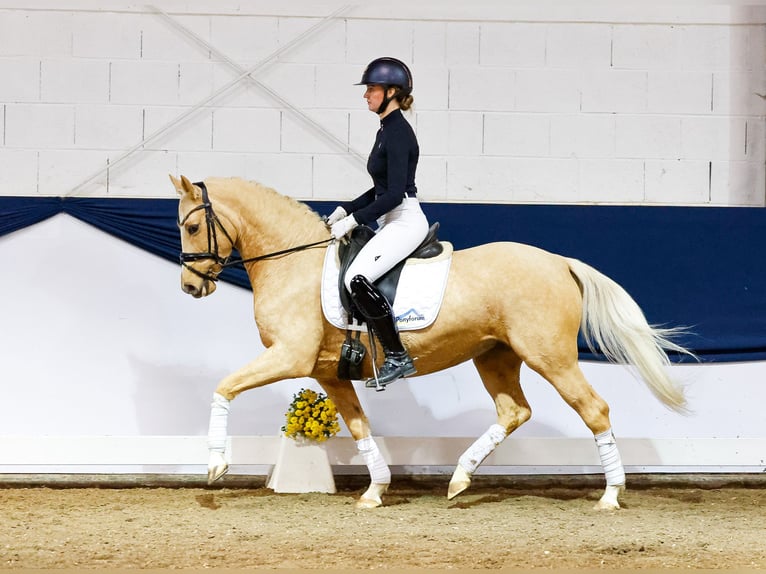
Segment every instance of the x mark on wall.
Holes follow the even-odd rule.
[[[284,109],[290,112],[316,132],[364,164],[366,160],[364,156],[354,149],[346,142],[336,136],[274,90],[256,78],[255,74],[278,57],[306,40],[310,36],[316,33],[348,10],[351,6],[344,6],[330,14],[280,48],[276,50],[253,66],[247,69],[242,66],[189,29],[185,27],[161,9],[154,7],[148,7],[166,20],[172,26],[215,55],[239,74],[229,82],[143,139],[114,159],[107,159],[107,165],[92,174],[70,190],[65,196],[71,196],[83,191],[92,182],[132,156],[149,143],[159,139],[171,129],[176,127],[201,109],[224,96],[244,79],[266,93]]]

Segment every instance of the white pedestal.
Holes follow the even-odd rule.
[[[281,440],[276,463],[272,470],[266,486],[278,493],[305,493],[312,492],[335,493],[336,489],[331,467],[324,443],[300,442],[283,436]]]

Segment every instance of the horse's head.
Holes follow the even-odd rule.
[[[192,184],[183,174],[180,179],[170,175],[171,180],[180,197],[178,212],[178,223],[181,239],[181,261],[182,267],[181,280],[182,290],[196,298],[207,296],[215,291],[218,275],[226,265],[232,251],[234,241],[213,210],[204,183]]]

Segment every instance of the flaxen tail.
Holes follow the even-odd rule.
[[[610,362],[634,366],[639,376],[662,403],[674,411],[686,412],[686,400],[681,385],[670,378],[667,367],[671,364],[665,351],[673,351],[694,357],[693,353],[673,342],[671,338],[685,332],[682,328],[659,328],[649,325],[641,309],[628,293],[616,282],[579,260],[566,258],[572,273],[580,283],[583,294],[583,308],[581,328],[586,343],[593,352],[602,352]]]

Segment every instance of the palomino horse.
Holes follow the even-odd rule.
[[[688,352],[670,340],[675,330],[651,328],[635,301],[618,284],[584,263],[523,244],[509,242],[488,244],[454,252],[438,321],[422,330],[401,333],[403,341],[413,357],[419,375],[446,369],[471,359],[496,407],[497,421],[460,457],[447,491],[450,499],[469,487],[474,471],[505,437],[532,416],[519,381],[522,362],[547,380],[593,432],[606,480],[606,489],[596,508],[619,508],[618,496],[624,488],[625,474],[611,427],[608,405],[587,382],[578,364],[577,334],[581,328],[590,347],[599,349],[613,362],[631,365],[659,400],[672,410],[684,411],[685,400],[681,388],[669,378],[667,351]],[[198,299],[215,291],[217,276],[227,264],[233,248],[238,249],[252,285],[256,325],[266,350],[253,361],[219,381],[212,404],[208,441],[210,452],[208,480],[212,483],[226,472],[225,444],[230,401],[245,391],[285,379],[308,377],[315,379],[335,403],[370,471],[371,484],[356,504],[361,507],[379,507],[392,475],[371,435],[370,426],[351,381],[337,379],[338,360],[345,333],[325,320],[321,306],[320,281],[329,232],[321,218],[306,205],[254,182],[233,178],[211,178],[199,184],[170,176],[180,198],[178,215],[183,254],[182,290]],[[361,369],[364,378],[374,375],[369,353]]]

